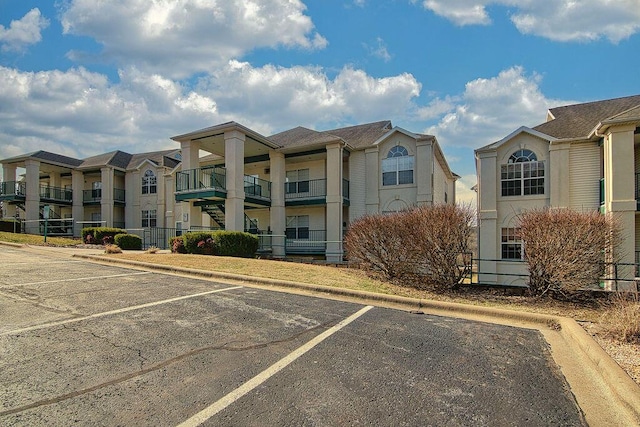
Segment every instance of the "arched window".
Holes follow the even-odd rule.
[[[406,184],[412,184],[413,182],[414,157],[409,155],[408,151],[404,146],[397,145],[389,150],[386,158],[382,160],[382,177],[384,186]]]
[[[540,195],[544,193],[544,179],[545,169],[543,161],[538,161],[535,153],[527,149],[520,149],[511,154],[506,164],[501,165],[501,176],[502,196]]]
[[[156,176],[152,170],[146,170],[142,179],[142,194],[155,194],[157,191],[157,181]]]

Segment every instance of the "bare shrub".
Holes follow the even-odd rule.
[[[609,335],[618,340],[623,342],[636,343],[640,343],[640,298],[637,292],[629,292],[625,293],[619,292],[613,297],[611,306],[604,314],[601,321],[603,327]]]
[[[388,280],[406,279],[410,272],[406,265],[407,260],[405,250],[406,240],[406,221],[404,221],[405,213],[397,213],[389,215],[367,215],[360,218],[351,224],[349,231],[345,237],[345,247],[349,260],[357,264],[362,268],[370,272],[377,273]]]
[[[115,254],[122,253],[122,252],[121,248],[116,245],[109,244],[105,246],[105,253],[110,254]]]
[[[582,213],[562,208],[564,209],[543,209],[526,211],[518,216],[519,231],[523,244],[524,257],[530,274],[529,291],[534,295],[541,296],[548,293],[554,296],[563,296],[578,289],[598,286],[599,280],[605,272],[605,256],[618,241],[620,234],[620,226],[611,215],[602,215],[597,212]]]
[[[366,216],[353,223],[345,239],[345,245],[349,259],[369,271],[381,274],[385,279],[421,288],[435,288],[442,289],[457,288],[468,272],[470,265],[469,241],[472,231],[471,223],[474,216],[471,207],[444,205],[423,206],[390,215],[374,215]]]

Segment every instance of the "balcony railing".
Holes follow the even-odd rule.
[[[307,199],[320,198],[326,197],[327,193],[327,186],[326,179],[317,179],[313,180],[295,181],[285,183],[285,200]],[[347,179],[343,179],[342,184],[342,195],[344,199],[349,199],[349,182]]]
[[[269,181],[252,176],[244,175],[244,188],[245,196],[262,198],[265,199],[271,199],[271,182]]]
[[[13,196],[26,197],[26,183],[22,181],[5,181],[0,184],[0,196]]]
[[[326,249],[326,230],[311,230],[299,227],[299,228],[286,229],[286,252],[298,254],[307,253],[324,253]]]
[[[285,183],[285,200],[304,199],[317,198],[326,197],[327,192],[326,187],[326,179],[317,179],[313,180],[293,181]]]
[[[102,189],[93,189],[91,190],[83,190],[83,202],[87,203],[96,202],[102,202]],[[114,202],[118,202],[125,203],[125,189],[113,189],[113,198]]]
[[[72,190],[63,188],[46,186],[42,185],[40,188],[40,199],[55,201],[66,202],[73,202],[73,194]]]
[[[185,192],[206,189],[215,189],[226,190],[226,170],[222,167],[216,167],[214,168],[198,168],[177,172],[176,177],[176,192]]]
[[[640,173],[636,173],[635,176],[635,199],[638,201],[640,201]]]

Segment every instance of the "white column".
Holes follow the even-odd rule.
[[[375,214],[379,213],[379,192],[380,172],[379,167],[380,163],[378,146],[365,150],[365,194],[366,214]]]
[[[497,152],[493,152],[477,154],[477,163],[479,180],[478,185],[478,207],[479,223],[477,247],[478,247],[478,258],[482,260],[478,262],[478,270],[479,274],[478,281],[481,283],[497,283],[497,262],[492,260],[500,259],[499,247],[498,242],[501,236],[501,231],[497,226],[497,193],[499,184],[498,179]]]
[[[635,264],[635,214],[637,207],[637,203],[635,199],[634,136],[635,126],[621,126],[616,128],[610,128],[605,137],[604,149],[605,157],[605,211],[613,215],[619,222],[622,228],[622,234],[620,244],[614,249],[613,260],[626,264]],[[619,281],[617,285],[619,290],[627,290],[636,289],[635,284],[632,280],[635,275],[633,265],[618,266],[617,272],[618,278],[629,281]],[[616,283],[608,282],[607,287],[614,288]]]
[[[270,225],[272,233],[275,237],[272,238],[272,255],[276,258],[283,258],[285,255],[285,237],[284,237],[286,225],[285,190],[286,171],[285,154],[274,151],[270,151],[270,164],[271,196]]]
[[[3,171],[3,182],[5,186],[14,186],[11,188],[6,188],[7,191],[15,191],[16,173],[16,166],[12,165],[8,165],[4,164],[6,165],[2,165]],[[17,213],[16,206],[5,202],[3,205],[4,211],[4,216],[8,218],[15,218]],[[12,184],[6,184],[10,182]]]
[[[39,214],[40,210],[40,162],[35,160],[30,159],[25,161],[26,175],[26,198],[25,202],[26,220],[28,221],[25,225],[25,232],[31,234],[39,234],[39,223],[37,222],[40,218]]]
[[[433,164],[434,160],[433,145],[433,140],[427,141],[417,141],[416,144],[415,170],[417,183],[417,199],[416,201],[418,205],[433,205]]]
[[[114,193],[114,169],[107,167],[101,168],[101,214],[102,226],[109,227],[113,226]]]
[[[183,141],[181,144],[182,166],[182,172],[187,172],[193,169],[199,168],[199,159],[200,143],[196,141]],[[193,201],[185,201],[181,203],[182,218],[181,218],[183,230],[189,230],[191,226],[202,226],[202,212],[200,208],[193,205]],[[189,177],[190,185],[195,185],[199,178],[192,173]]]
[[[225,202],[225,229],[233,231],[244,231],[244,200],[245,196],[244,187],[244,151],[245,135],[238,131],[232,131],[224,133],[225,145],[225,159],[227,196]]]
[[[327,237],[326,256],[326,260],[330,262],[341,262],[343,258],[342,238],[343,210],[342,185],[342,173],[343,169],[342,164],[343,148],[341,143],[334,143],[326,147],[327,151],[327,161],[326,165],[327,181],[326,212],[326,233]]]
[[[79,221],[85,221],[84,214],[83,196],[84,186],[84,176],[82,172],[77,170],[72,170],[72,192],[73,196],[72,205],[72,216],[74,220],[74,237],[80,237],[83,226],[83,224],[78,224]]]

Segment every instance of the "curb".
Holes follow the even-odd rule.
[[[425,309],[431,314],[456,317],[471,316],[479,317],[484,321],[495,323],[495,319],[507,320],[519,323],[524,327],[532,327],[537,329],[556,330],[573,351],[580,351],[595,365],[595,369],[610,392],[610,396],[602,396],[602,399],[614,398],[640,426],[640,387],[626,373],[592,338],[575,320],[558,316],[469,305],[457,303],[419,299],[340,288],[234,274],[208,271],[128,260],[122,260],[96,255],[74,254],[73,257],[113,264],[129,265],[157,271],[184,274],[201,277],[239,281],[269,286],[303,290],[308,292],[332,295],[373,303],[385,303],[413,310]]]

